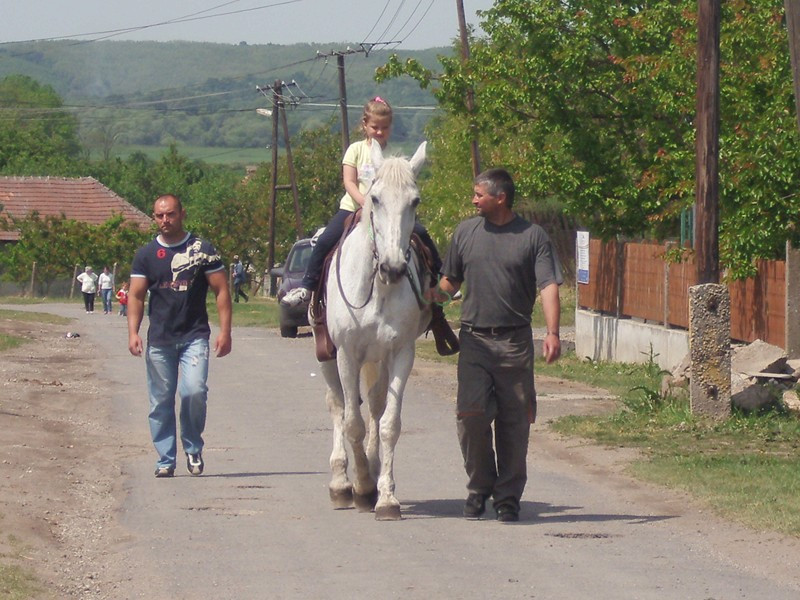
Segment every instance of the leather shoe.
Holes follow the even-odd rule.
[[[485,511],[485,505],[487,497],[486,495],[478,493],[470,493],[466,499],[463,511],[464,518],[473,519],[478,519]]]
[[[519,511],[516,507],[506,504],[496,507],[496,517],[499,522],[515,522],[519,521]]]

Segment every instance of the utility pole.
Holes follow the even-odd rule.
[[[785,11],[788,33],[791,62],[793,77],[793,84],[797,122],[800,129],[800,0],[784,0]]]
[[[345,56],[349,54],[362,53],[366,56],[375,44],[368,44],[362,43],[360,49],[356,50],[349,48],[343,51],[339,50],[332,51],[326,54],[317,51],[317,58],[328,58],[332,56],[336,56],[337,64],[339,91],[339,102],[341,122],[341,140],[342,154],[345,153],[350,144],[349,132],[348,113],[345,70]]]
[[[286,149],[287,163],[289,174],[291,191],[292,191],[295,216],[296,233],[298,238],[303,236],[303,231],[297,186],[290,141],[288,125],[285,107],[285,103],[280,101],[280,113],[284,135],[284,140]]]
[[[787,241],[785,268],[786,273],[785,342],[784,348],[789,356],[793,358],[800,356],[800,251]],[[800,129],[800,0],[784,0],[791,63],[797,123]]]
[[[268,244],[267,271],[275,265],[275,232],[277,197],[278,190],[291,190],[293,194],[296,230],[298,238],[302,237],[303,233],[296,179],[293,163],[288,128],[285,111],[285,103],[282,96],[284,82],[280,80],[275,80],[274,84],[265,88],[257,87],[258,91],[266,95],[266,91],[272,91],[272,141],[271,146],[272,162],[269,219],[269,235]],[[284,139],[286,150],[290,184],[286,185],[278,185],[279,158],[278,143],[279,122],[283,125]]]
[[[480,172],[480,160],[477,135],[477,128],[474,121],[475,104],[474,101],[474,91],[471,86],[467,89],[466,96],[466,105],[468,112],[468,120],[471,137],[470,143],[473,172],[473,177],[477,176]],[[456,0],[458,16],[461,45],[462,62],[465,66],[470,57],[465,14],[463,0]]]
[[[268,246],[268,258],[267,271],[271,270],[274,266],[275,246],[275,230],[278,170],[278,136],[279,102],[280,95],[279,93],[282,89],[282,81],[276,79],[272,88],[272,142],[271,146],[272,164],[270,194],[269,231]]]
[[[719,55],[720,29],[720,0],[698,0],[697,84],[696,109],[696,157],[695,246],[698,284],[718,283],[720,278],[718,233],[719,227],[719,188],[718,173],[719,151]]]
[[[719,196],[718,175],[719,147],[719,76],[720,0],[698,0],[697,84],[696,107],[696,182],[695,217],[695,248],[697,267],[697,284],[689,288],[690,407],[693,414],[702,414],[721,419],[730,416],[731,400],[730,298],[728,287],[719,283]]]
[[[337,61],[339,85],[339,99],[341,118],[341,133],[342,153],[345,153],[350,144],[349,135],[349,129],[347,109],[347,101],[344,57],[344,53],[337,53]]]

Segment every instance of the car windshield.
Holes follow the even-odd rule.
[[[295,272],[305,271],[310,257],[313,250],[312,246],[308,245],[304,245],[295,247],[288,266],[288,271]]]

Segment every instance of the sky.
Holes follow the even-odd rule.
[[[224,43],[273,44],[312,43],[327,46],[341,42],[358,43],[401,42],[390,47],[411,50],[450,45],[458,35],[457,0],[127,0],[0,0],[0,42],[61,38],[76,39],[143,40],[167,41],[182,40]],[[489,9],[495,0],[462,0],[467,23],[476,26],[480,23],[475,11]]]

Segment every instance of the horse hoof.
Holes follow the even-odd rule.
[[[370,512],[374,509],[377,502],[378,494],[377,489],[367,494],[354,494],[353,498],[356,508],[361,512]]]
[[[337,490],[329,489],[330,498],[334,509],[347,509],[353,506],[353,493],[351,488],[345,488],[347,489]]]
[[[378,521],[394,521],[401,520],[401,511],[400,506],[393,505],[379,506],[375,510],[375,519]]]

